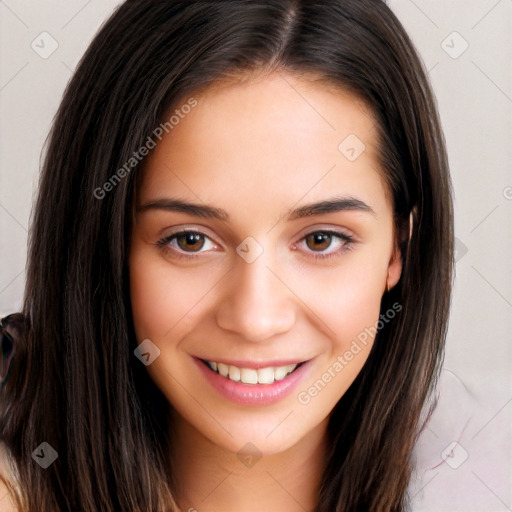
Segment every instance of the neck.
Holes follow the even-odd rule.
[[[310,512],[314,510],[326,455],[326,430],[328,418],[324,420],[315,430],[309,433],[295,445],[283,452],[269,455],[246,456],[238,455],[215,444],[182,418],[178,418],[173,428],[173,466],[176,474],[177,490],[177,501],[182,512],[219,512],[249,512],[278,510],[282,512]]]

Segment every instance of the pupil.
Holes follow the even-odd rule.
[[[316,233],[310,236],[310,237],[316,249],[322,250],[328,248],[330,244],[330,235],[325,233]]]
[[[188,233],[179,237],[179,246],[185,250],[191,249],[194,251],[188,251],[191,252],[196,251],[202,248],[204,242],[202,239],[202,235],[198,233]]]

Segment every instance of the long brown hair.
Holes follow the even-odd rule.
[[[165,461],[171,442],[167,423],[170,406],[133,353],[136,343],[130,309],[127,262],[134,182],[141,166],[133,166],[105,195],[94,194],[128,161],[180,99],[231,75],[250,76],[254,72],[283,71],[312,74],[361,98],[377,119],[382,169],[392,192],[396,223],[402,236],[403,274],[397,286],[383,296],[382,312],[399,302],[400,314],[379,331],[365,366],[331,413],[328,431],[330,447],[315,512],[400,511],[407,507],[407,487],[411,470],[410,454],[420,428],[420,414],[440,368],[446,334],[453,270],[453,228],[451,190],[445,146],[433,95],[422,63],[399,21],[382,0],[331,0],[323,3],[298,0],[211,2],[183,1],[127,1],[118,8],[90,44],[65,92],[50,135],[30,232],[26,287],[21,318],[5,322],[16,348],[0,397],[0,436],[17,468],[17,506],[23,511],[84,510],[164,511],[177,509],[172,498],[173,470]],[[30,454],[44,441],[58,453],[58,458],[45,470],[35,463]]]

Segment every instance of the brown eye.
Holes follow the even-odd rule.
[[[334,256],[342,255],[345,251],[349,250],[353,247],[354,239],[353,237],[345,233],[332,231],[315,231],[306,235],[301,239],[301,243],[308,254],[315,258],[326,258]]]
[[[309,249],[316,251],[322,251],[326,249],[331,245],[332,241],[332,235],[328,233],[318,232],[314,232],[316,233],[312,233],[306,237],[306,243]]]
[[[191,232],[187,232],[176,236],[176,240],[179,247],[181,249],[188,252],[194,252],[198,251],[203,248],[205,242],[204,237],[201,233]]]
[[[168,236],[158,241],[156,245],[165,253],[166,257],[198,258],[214,251],[218,248],[209,236],[201,232],[197,231],[184,230]]]

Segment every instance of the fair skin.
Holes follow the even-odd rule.
[[[199,103],[168,133],[146,159],[144,177],[137,192],[138,207],[166,199],[211,206],[226,211],[228,218],[201,217],[188,212],[152,207],[140,208],[135,214],[129,257],[130,289],[137,342],[150,339],[161,353],[146,369],[175,410],[173,459],[177,472],[180,508],[185,512],[194,506],[199,512],[312,511],[328,447],[325,434],[329,414],[363,367],[373,343],[371,337],[339,372],[331,370],[362,331],[378,322],[382,294],[400,280],[401,262],[395,243],[392,208],[377,158],[375,122],[354,96],[290,74],[274,73],[240,83],[227,83],[193,95]],[[235,403],[212,386],[197,358],[212,361],[309,361],[297,388],[270,405]],[[313,203],[344,198],[342,209],[289,217],[289,212]],[[355,134],[367,147],[353,162],[337,148],[349,134]],[[157,245],[161,239],[185,230],[202,233],[191,241],[184,236],[166,240],[166,249]],[[249,262],[236,249],[249,236],[260,245],[242,246],[257,258]],[[298,400],[320,379],[327,383],[318,393],[306,393],[310,401]],[[260,460],[243,459],[249,449],[256,453]],[[194,259],[179,258],[179,254],[192,255]],[[332,230],[341,236],[321,234]],[[331,369],[330,378],[322,376]]]

